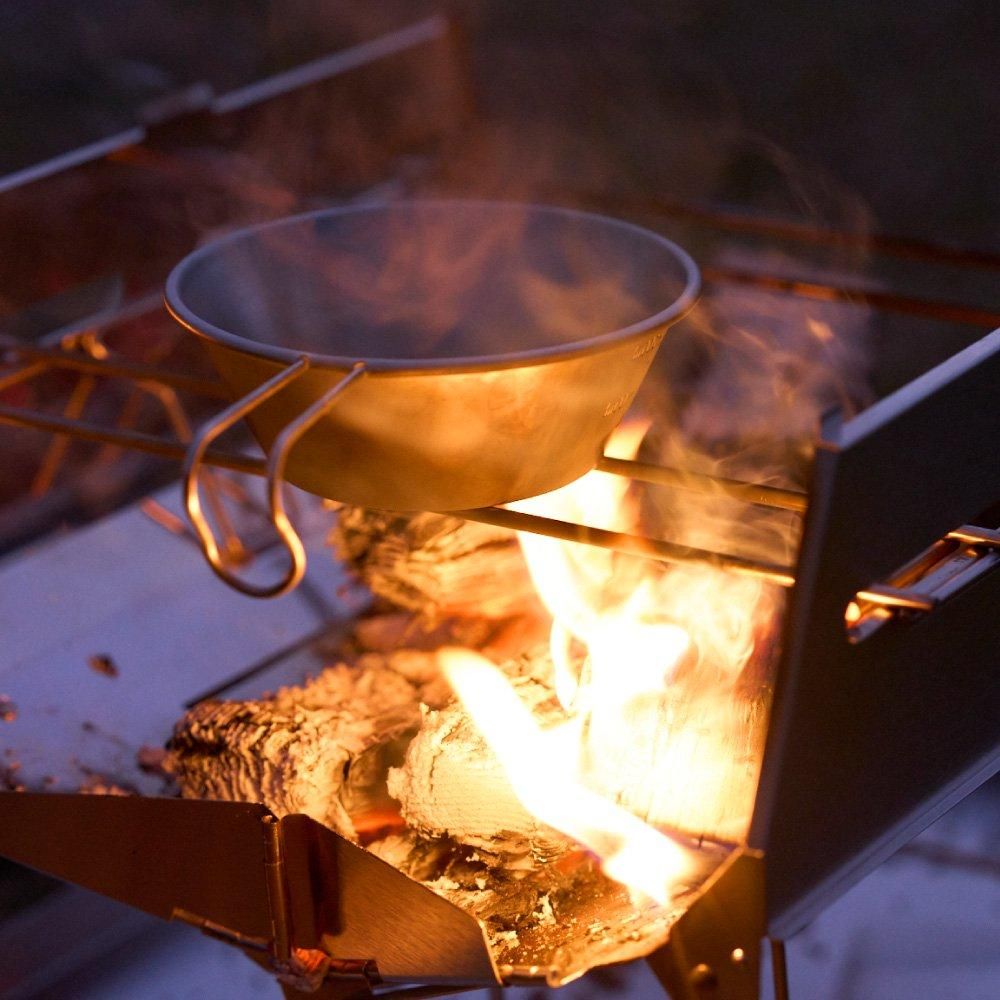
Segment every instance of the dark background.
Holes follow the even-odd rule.
[[[602,2],[596,1],[484,0],[446,5],[467,25],[477,109],[450,168],[470,185],[514,192],[550,181],[566,187],[614,189],[737,201],[845,224],[995,249],[1000,242],[996,153],[999,146],[998,9],[990,0],[882,2],[741,2],[713,0]],[[9,0],[0,9],[0,173],[129,126],[144,103],[183,85],[208,80],[219,92],[417,19],[445,5],[429,3],[238,2]],[[281,144],[292,159],[310,143],[290,127]],[[330,129],[351,131],[341,117]]]
[[[206,82],[218,95],[441,11],[456,16],[464,27],[464,43],[445,51],[437,47],[254,110],[216,119],[195,115],[153,126],[142,148],[0,192],[0,324],[39,300],[109,276],[133,295],[155,289],[178,258],[213,231],[350,197],[403,176],[415,190],[450,191],[593,205],[657,226],[642,208],[659,199],[731,205],[862,234],[878,232],[1000,252],[1000,68],[1000,14],[995,0],[799,0],[793,3],[744,0],[469,0],[465,2],[289,0],[4,0],[0,5],[0,178],[141,124],[147,127],[183,89]],[[749,254],[765,269],[866,277],[881,287],[997,309],[995,274],[944,268],[912,272],[846,248],[822,255],[801,246],[772,259],[755,244]],[[985,329],[881,314],[832,323],[843,341],[867,323],[875,396],[893,389],[984,333]],[[0,501],[30,476],[44,442],[24,451],[22,474],[6,427]],[[22,910],[41,891],[35,882],[0,877],[0,913]],[[721,250],[696,231],[664,227],[706,263]],[[802,309],[784,304],[759,322],[770,331],[801,326]],[[151,320],[136,335],[153,349],[163,330]],[[143,467],[136,489],[148,490],[151,480]],[[49,520],[69,519],[62,506]],[[4,509],[4,529],[16,519]]]

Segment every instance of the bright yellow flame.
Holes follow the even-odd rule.
[[[686,630],[664,619],[659,609],[660,597],[651,577],[636,575],[636,562],[623,566],[612,553],[521,532],[519,539],[534,585],[553,617],[552,652],[556,692],[565,708],[587,709],[610,699],[617,705],[645,692],[661,690],[690,645]],[[560,490],[511,505],[519,510],[625,531],[636,516],[626,501],[627,479],[594,471]],[[634,457],[648,428],[647,422],[635,421],[622,424],[609,442],[607,452],[617,457]],[[579,677],[571,665],[570,649],[574,638],[588,650],[588,691],[579,693]]]
[[[760,761],[760,727],[754,700],[734,695],[734,686],[754,649],[765,584],[704,566],[663,567],[649,561],[618,556],[606,550],[522,533],[519,539],[534,585],[553,618],[551,633],[552,683],[570,721],[543,733],[502,675],[480,663],[450,658],[449,676],[467,710],[504,766],[516,794],[531,813],[594,850],[608,875],[661,902],[685,867],[679,846],[654,827],[666,827],[736,840],[745,835]],[[623,478],[595,471],[559,490],[510,505],[524,511],[615,530],[631,530],[639,520]],[[636,454],[648,425],[623,424],[608,443],[607,454],[628,459]],[[707,537],[693,543],[711,545],[711,525],[704,526]]]
[[[441,664],[448,679],[498,759],[521,804],[543,822],[571,836],[600,857],[606,874],[664,905],[669,901],[672,887],[690,870],[689,856],[681,846],[626,811],[579,783],[575,771],[577,727],[569,723],[543,731],[502,673],[482,656],[464,649],[442,650]]]

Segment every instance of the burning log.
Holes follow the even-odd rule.
[[[354,841],[359,838],[359,818],[401,814],[409,829],[427,840],[448,840],[479,850],[487,864],[508,868],[535,868],[575,849],[574,841],[541,822],[517,797],[500,762],[463,706],[452,700],[435,653],[399,649],[389,655],[363,654],[356,665],[330,667],[307,685],[282,689],[271,699],[248,702],[204,702],[192,709],[176,727],[166,765],[187,797],[262,802],[278,815],[302,811]],[[584,763],[590,785],[632,813],[653,824],[712,839],[736,839],[742,834],[755,787],[764,702],[736,697],[722,701],[686,697],[682,689],[639,701],[630,708],[634,739],[624,751],[612,733]],[[566,721],[551,684],[551,661],[546,648],[538,647],[502,667],[519,697],[542,727]],[[600,714],[587,720],[599,738]]]
[[[673,912],[668,908],[635,906],[627,890],[609,879],[590,855],[530,815],[517,802],[496,759],[459,705],[439,702],[438,656],[404,650],[387,657],[366,654],[355,666],[337,665],[302,687],[282,689],[274,698],[252,702],[206,703],[193,709],[177,728],[169,750],[169,764],[186,796],[262,801],[278,814],[303,811],[351,839],[364,841],[373,853],[483,921],[499,962],[546,965],[559,955],[568,975],[591,966],[597,948],[611,962],[641,954],[645,939],[662,937]],[[548,685],[532,674],[532,657],[507,664],[517,691],[542,716],[560,714]],[[386,793],[386,773],[395,764],[389,786],[400,797],[411,826],[378,831],[366,819],[394,808]],[[689,874],[690,887],[700,882],[722,856],[709,849]],[[421,761],[434,772],[422,791]],[[445,748],[441,758],[427,752],[439,738]],[[422,697],[439,707],[419,710]],[[404,745],[418,731],[404,760]],[[469,766],[464,778],[455,767]]]
[[[167,762],[185,796],[262,802],[278,815],[303,812],[350,838],[483,920],[506,962],[544,962],[585,924],[621,948],[621,928],[642,911],[662,933],[671,902],[696,885],[746,831],[761,759],[768,686],[756,657],[768,653],[770,632],[758,623],[759,582],[722,581],[706,570],[666,576],[633,573],[605,555],[582,567],[551,539],[520,542],[514,533],[437,514],[400,515],[345,506],[331,541],[380,600],[374,613],[360,620],[338,654],[345,660],[307,684],[256,702],[199,704],[176,728]],[[455,671],[455,656],[493,684],[472,693]],[[651,911],[636,906],[621,882],[657,902]],[[589,961],[595,942],[580,941],[580,962]],[[621,505],[616,494],[603,507]]]
[[[463,706],[456,701],[438,711],[426,711],[418,734],[409,745],[403,765],[388,772],[388,793],[400,803],[402,815],[410,828],[431,839],[445,837],[501,857],[505,867],[515,863],[519,857],[528,868],[550,860],[576,846],[568,838],[542,823],[518,800],[501,763]],[[551,686],[531,671],[545,661],[544,652],[538,650],[522,659],[504,664],[515,690],[542,725],[564,719]]]
[[[744,834],[755,794],[767,707],[765,693],[751,699],[736,691],[723,694],[690,689],[682,682],[654,695],[641,695],[613,714],[611,723],[599,707],[586,713],[582,724],[589,735],[579,764],[587,785],[646,822],[694,837],[736,842]],[[517,798],[497,757],[462,704],[454,703],[425,715],[418,733],[409,745],[403,765],[389,772],[389,790],[410,827],[429,837],[445,837],[511,858],[529,852],[533,862],[544,862],[573,846],[570,840],[539,821]],[[556,699],[548,648],[539,647],[502,667],[519,697],[542,729],[568,721]],[[620,726],[623,715],[628,721],[628,739],[623,741]]]
[[[591,785],[633,814],[656,826],[667,827],[695,838],[737,842],[745,835],[753,806],[765,734],[768,705],[765,691],[751,699],[737,692],[691,691],[678,684],[658,695],[641,698],[629,711],[630,739],[626,747],[618,740],[601,741],[598,733],[594,738],[608,749],[590,762]]]
[[[514,532],[437,513],[397,514],[344,505],[339,511],[338,522],[331,539],[337,554],[355,570],[373,593],[398,607],[416,613],[430,623],[450,617],[467,618],[494,622],[522,615],[538,616],[538,601]]]
[[[356,842],[359,838],[359,818],[402,814],[412,830],[426,838],[448,840],[483,850],[492,864],[533,866],[573,847],[572,841],[539,822],[519,803],[497,760],[462,707],[453,702],[434,653],[400,649],[388,655],[364,654],[355,665],[338,664],[301,687],[282,688],[273,698],[246,702],[206,701],[192,708],[175,728],[165,766],[175,778],[185,797],[261,802],[279,816],[301,811]],[[531,674],[532,658],[507,664],[521,695],[542,715],[559,715],[550,686]]]
[[[280,689],[272,699],[246,702],[205,701],[196,706],[176,725],[165,766],[175,777],[185,797],[261,802],[278,815],[302,812],[355,841],[358,835],[352,817],[390,807],[383,778],[388,767],[400,758],[406,741],[420,725],[420,703],[439,704],[444,692],[432,654],[404,649],[387,657],[367,653],[354,667],[341,664],[327,669],[305,686]]]

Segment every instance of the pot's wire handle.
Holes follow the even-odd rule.
[[[303,375],[310,368],[310,358],[303,356],[200,427],[192,439],[183,464],[183,494],[185,508],[203,553],[213,572],[231,587],[249,596],[264,598],[279,596],[295,588],[305,574],[306,556],[303,544],[287,515],[283,495],[284,473],[290,452],[301,437],[328,412],[346,389],[366,371],[364,363],[359,362],[327,392],[283,428],[269,450],[267,464],[267,498],[272,522],[289,556],[289,566],[283,577],[273,584],[259,585],[248,582],[231,571],[222,555],[211,526],[203,513],[200,496],[200,476],[207,450],[216,439],[259,406]]]

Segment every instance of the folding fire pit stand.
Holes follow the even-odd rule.
[[[785,939],[968,792],[1000,769],[1000,745],[995,690],[1000,631],[1000,531],[999,407],[1000,335],[998,330],[846,423],[831,417],[822,432],[785,630],[768,741],[750,834],[701,889],[649,961],[674,1000],[753,1000],[760,995],[761,941]],[[258,805],[175,800],[5,793],[0,796],[0,854],[229,941],[273,968],[293,987],[320,987],[319,997],[428,996],[486,984],[559,980],[558,969],[498,969],[477,920],[303,815],[276,819]],[[778,997],[786,996],[780,942],[773,949]]]

